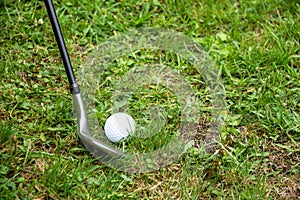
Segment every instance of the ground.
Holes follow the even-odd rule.
[[[219,71],[226,93],[226,113],[223,126],[220,130],[220,140],[210,153],[203,154],[199,148],[209,122],[203,116],[199,122],[195,144],[182,155],[179,160],[156,171],[140,174],[119,172],[94,159],[84,147],[79,139],[72,111],[72,98],[69,93],[67,80],[43,1],[11,1],[5,0],[0,2],[0,103],[0,133],[1,137],[0,194],[0,199],[184,199],[297,199],[300,195],[300,125],[300,65],[299,59],[300,17],[300,3],[294,0],[220,1],[155,0],[151,1],[103,1],[71,0],[54,3],[76,75],[80,70],[82,65],[94,48],[112,36],[130,29],[149,27],[160,27],[183,33],[197,42],[209,53]],[[120,58],[115,61],[105,76],[107,81],[99,89],[103,103],[98,105],[105,110],[98,116],[103,122],[108,116],[112,89],[108,86],[137,62],[136,58],[129,62],[129,58]],[[179,62],[177,56],[162,52],[146,52],[138,58],[143,62],[158,59],[157,54],[166,59],[171,66],[178,67],[185,74],[192,87],[198,91],[197,96],[203,96],[206,91],[202,80],[183,59]],[[176,114],[176,109],[168,103],[172,96],[168,92],[153,88],[150,92],[152,98],[146,98],[143,92],[136,94],[137,103],[131,104],[136,111],[144,111],[152,102],[161,100],[170,115]],[[177,122],[170,119],[169,127],[174,128]]]

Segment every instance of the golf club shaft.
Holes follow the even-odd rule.
[[[52,26],[55,36],[60,52],[68,79],[69,83],[71,88],[70,89],[72,94],[76,94],[80,93],[79,86],[77,85],[73,70],[71,64],[67,50],[64,40],[59,23],[57,17],[53,4],[52,0],[44,0],[46,7]]]

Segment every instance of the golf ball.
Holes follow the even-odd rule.
[[[105,134],[110,141],[114,143],[123,141],[131,134],[135,131],[135,120],[129,115],[125,113],[120,112],[118,113],[112,114],[107,120],[104,127]]]

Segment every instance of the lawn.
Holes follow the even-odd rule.
[[[113,36],[131,29],[150,27],[158,27],[180,32],[197,42],[208,52],[220,74],[226,93],[226,113],[224,117],[224,124],[220,130],[220,140],[211,152],[203,154],[199,148],[200,138],[177,161],[156,171],[138,174],[118,171],[93,158],[85,148],[78,137],[73,111],[72,97],[69,92],[67,79],[43,1],[17,1],[1,0],[0,5],[0,123],[0,199],[258,199],[297,199],[300,195],[300,58],[299,50],[300,36],[300,4],[297,0],[217,1],[208,0],[198,1],[183,0],[107,1],[70,0],[54,3],[73,65],[77,75],[95,47]],[[96,107],[101,111],[97,116],[102,126],[109,114],[113,88],[109,87],[136,64],[158,62],[163,58],[165,64],[183,73],[199,97],[205,100],[207,96],[203,80],[186,61],[171,53],[145,50],[134,58],[130,57],[119,58],[110,64],[110,70],[106,71],[105,80],[98,92],[101,97]],[[143,113],[153,102],[160,102],[162,107],[167,111],[169,131],[171,135],[177,122],[171,115],[178,115],[178,104],[170,91],[153,85],[149,88],[141,88],[130,101],[136,119],[143,119]],[[202,108],[198,129],[199,134],[205,134],[207,127],[208,109]],[[137,146],[134,141],[122,145],[137,151],[149,150],[141,143]],[[160,148],[162,141],[156,137],[154,142],[160,143],[154,148]]]

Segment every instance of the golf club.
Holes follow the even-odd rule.
[[[79,86],[76,81],[71,63],[60,27],[54,7],[52,0],[44,0],[48,14],[58,46],[68,79],[70,87],[70,91],[73,97],[73,101],[77,117],[78,127],[78,133],[83,143],[90,153],[96,157],[103,161],[118,158],[123,154],[114,148],[114,147],[104,143],[96,139],[91,135],[85,108],[83,100],[80,91]]]

